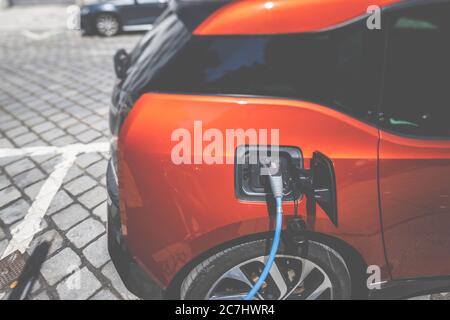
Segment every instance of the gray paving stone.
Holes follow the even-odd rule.
[[[53,146],[61,147],[77,143],[78,141],[74,138],[71,136],[66,135],[51,141]]]
[[[34,128],[32,127],[36,125],[47,121],[46,119],[40,116],[35,116],[35,117],[24,120],[24,123],[28,126]]]
[[[82,168],[85,168],[102,159],[101,155],[100,155],[97,153],[86,153],[81,155],[77,158],[76,163],[78,165]]]
[[[67,174],[64,179],[64,183],[66,183],[70,181],[75,179],[76,178],[82,176],[80,175],[84,175],[84,171],[81,170],[78,166],[74,165],[69,169],[69,170]]]
[[[83,110],[85,110],[78,105],[74,104],[72,104],[65,109],[66,112],[70,114],[74,117],[81,119],[83,114]],[[79,95],[76,95],[78,96],[73,97],[77,99],[77,102],[79,102]],[[83,90],[82,88],[78,87],[78,90]]]
[[[51,285],[53,285],[69,274],[77,267],[81,266],[81,259],[73,250],[69,248],[62,249],[63,250],[44,262],[44,263],[41,269],[41,273],[45,280]]]
[[[66,236],[78,249],[83,247],[95,238],[100,235],[106,230],[102,223],[99,222],[92,218],[84,221],[74,227],[67,232]]]
[[[49,256],[51,255],[62,247],[64,241],[60,234],[55,230],[49,230],[43,234],[33,239],[27,251],[30,254],[35,250],[37,246],[43,243],[47,243],[50,244],[48,255]]]
[[[28,110],[25,108],[21,111],[19,111],[15,113],[15,116],[20,120],[25,120],[36,116],[37,114],[35,112]]]
[[[0,125],[0,130],[2,131],[6,131],[10,129],[14,128],[21,125],[21,123],[19,121],[15,120],[12,120],[5,122]]]
[[[118,300],[118,298],[109,290],[105,289],[103,290],[102,290],[90,298],[90,300]]]
[[[14,138],[14,143],[21,147],[21,146],[25,146],[26,144],[38,139],[38,136],[36,134],[29,132],[31,133],[27,133]]]
[[[35,164],[30,160],[26,158],[19,161],[12,163],[8,165],[4,168],[7,173],[12,177],[13,177],[18,174],[31,169],[35,167]]]
[[[65,129],[79,122],[77,120],[73,118],[70,118],[59,122],[57,123],[58,127]]]
[[[53,199],[47,212],[47,215],[51,215],[57,212],[66,207],[72,203],[73,203],[73,199],[68,195],[66,191],[60,189],[57,193]]]
[[[112,262],[107,263],[102,269],[102,274],[110,280],[113,286],[119,293],[122,297],[123,298],[129,300],[137,300],[138,298],[126,289],[125,285],[123,283]]]
[[[107,203],[106,201],[104,202],[98,206],[93,210],[93,214],[100,218],[103,222],[107,222]]]
[[[40,139],[36,139],[23,145],[23,147],[39,147],[51,145],[49,143],[45,141]]]
[[[45,116],[48,117],[51,115],[56,114],[54,113],[59,112],[55,109],[57,108],[50,107],[44,110],[40,110],[40,113]]]
[[[105,188],[101,186],[97,186],[84,194],[80,197],[79,196],[79,201],[88,208],[91,209],[99,204],[104,201],[105,201],[107,196]]]
[[[40,191],[42,186],[45,182],[46,181],[39,181],[29,186],[24,189],[25,194],[32,200],[34,200],[37,196]]]
[[[103,135],[100,137],[90,142],[91,143],[108,143],[109,141],[107,137],[109,137],[109,133],[105,135]],[[105,154],[107,154],[106,152]]]
[[[97,178],[105,174],[106,174],[107,165],[107,161],[106,160],[102,160],[94,164],[87,168],[87,172],[94,177]]]
[[[33,130],[38,133],[42,133],[52,129],[55,128],[55,125],[52,123],[48,121],[45,122],[32,127]]]
[[[108,121],[106,121],[105,117],[102,117],[94,114],[89,117],[83,120],[91,126],[97,123],[103,122],[104,123],[108,123]]]
[[[89,216],[89,212],[78,204],[73,204],[67,208],[55,214],[51,217],[54,222],[58,227],[60,229],[64,231],[69,229],[76,224],[83,220]]]
[[[66,300],[83,300],[87,299],[92,295],[99,289],[101,288],[101,284],[94,274],[85,267],[80,270],[76,272],[69,277],[64,281],[57,286],[57,291],[61,299]]]
[[[59,122],[63,120],[68,119],[70,116],[64,113],[60,113],[62,112],[58,113],[54,115],[49,117],[49,121],[50,120],[54,122]]]
[[[41,165],[41,166],[47,161],[54,158],[55,158],[60,156],[56,156],[53,154],[42,154],[44,155],[34,156],[33,155],[33,160]]]
[[[54,156],[42,163],[41,164],[42,169],[47,173],[50,174],[54,169],[57,164],[61,162],[61,156],[57,155],[59,156]]]
[[[5,188],[11,184],[11,183],[7,176],[2,174],[0,174],[0,190],[4,189]]]
[[[72,195],[76,196],[90,189],[96,185],[97,183],[95,180],[87,176],[82,176],[70,182],[65,185],[65,189],[71,193]]]
[[[28,127],[20,126],[13,129],[6,131],[6,135],[11,138],[13,138],[19,135],[29,132],[30,131],[26,128]]]
[[[93,128],[103,133],[104,134],[109,134],[109,124],[107,122],[103,121],[92,124],[92,128]]]
[[[40,169],[36,168],[33,169],[19,174],[13,178],[13,180],[16,186],[20,188],[24,188],[28,186],[45,178],[46,178],[46,176]]]
[[[0,115],[0,129],[1,129],[3,124],[6,123],[7,123],[14,120],[14,118],[10,115],[5,112],[1,112]],[[1,101],[0,99],[0,103],[1,105]]]
[[[92,265],[97,268],[101,267],[103,265],[110,260],[110,258],[107,247],[107,237],[108,236],[104,235],[89,245],[83,250],[83,254]]]
[[[75,116],[79,118],[84,119],[91,116],[92,114],[93,113],[83,108],[81,108],[79,109],[75,112]],[[82,103],[81,101],[80,103]]]
[[[77,135],[85,131],[90,128],[88,126],[82,123],[78,123],[74,125],[68,128],[67,127],[67,132],[74,135]]]
[[[78,140],[84,143],[88,143],[91,142],[97,138],[102,137],[102,134],[97,131],[93,130],[87,130],[80,134],[76,137]]]
[[[0,148],[13,148],[14,146],[9,140],[5,138],[1,138],[0,141]]]
[[[41,135],[39,136],[48,141],[51,141],[56,139],[60,137],[65,135],[65,133],[62,129],[58,128],[54,128],[41,134]]]
[[[18,199],[20,200],[16,201],[12,204],[5,208],[0,211],[0,219],[3,223],[7,225],[12,224],[18,221],[24,217],[28,211],[28,210],[30,206],[26,200],[22,199]]]
[[[0,207],[2,207],[8,204],[21,197],[21,195],[19,191],[13,186],[11,186],[0,190]],[[0,211],[0,216],[2,215],[1,212],[4,210]]]

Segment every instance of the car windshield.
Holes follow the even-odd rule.
[[[136,47],[131,54],[131,66],[128,72],[128,75],[122,87],[123,90],[138,93],[154,76],[190,39],[191,33],[175,13],[170,13],[158,22],[154,29],[144,36],[144,37]]]

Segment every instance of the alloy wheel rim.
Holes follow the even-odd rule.
[[[117,33],[119,27],[117,19],[116,20],[113,16],[107,15],[103,15],[98,18],[97,23],[97,28],[100,33],[105,35],[107,36],[111,36]]]
[[[286,255],[277,255],[268,277],[255,298],[259,300],[304,300],[333,299],[333,288],[331,280],[327,274],[323,269],[313,262],[304,258]],[[250,259],[226,271],[213,285],[206,296],[207,300],[239,300],[243,299],[251,288],[256,282],[261,272],[268,257],[261,256],[253,259]]]

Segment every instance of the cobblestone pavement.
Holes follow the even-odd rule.
[[[2,28],[0,23],[0,257],[5,251],[13,236],[12,231],[24,221],[37,197],[48,178],[63,159],[63,155],[58,153],[46,153],[38,155],[16,155],[1,153],[7,148],[19,149],[32,147],[53,146],[59,147],[76,144],[97,144],[103,146],[107,145],[109,132],[107,118],[111,91],[115,77],[112,67],[112,56],[118,48],[131,49],[142,35],[124,35],[110,39],[94,37],[81,37],[78,32],[65,30],[52,23],[50,30],[39,24],[39,32],[29,30],[21,26]],[[136,299],[125,288],[118,276],[107,252],[105,227],[106,209],[105,175],[108,156],[103,147],[97,152],[79,154],[69,170],[38,227],[36,233],[26,251],[26,258],[43,240],[51,243],[49,254],[41,269],[38,280],[28,298],[33,299]],[[51,8],[52,15],[64,16],[65,8]],[[34,15],[29,8],[23,8],[24,15]],[[0,298],[7,299],[9,290],[0,294]],[[20,9],[14,9],[14,14],[20,14]],[[76,286],[77,278],[80,285]]]

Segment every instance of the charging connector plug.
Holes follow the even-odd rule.
[[[271,249],[268,257],[266,261],[265,266],[259,278],[251,290],[246,296],[243,300],[252,300],[265,282],[268,276],[274,262],[279,245],[281,236],[282,224],[282,210],[283,188],[283,181],[279,163],[271,161],[272,162],[265,162],[270,166],[264,169],[269,169],[269,180],[273,195],[276,201],[276,223],[274,236]]]
[[[269,159],[271,158],[267,158],[262,161],[263,166],[261,169],[261,175],[264,176],[264,175],[268,176],[271,189],[274,198],[283,198],[283,179],[281,171],[280,162]]]

